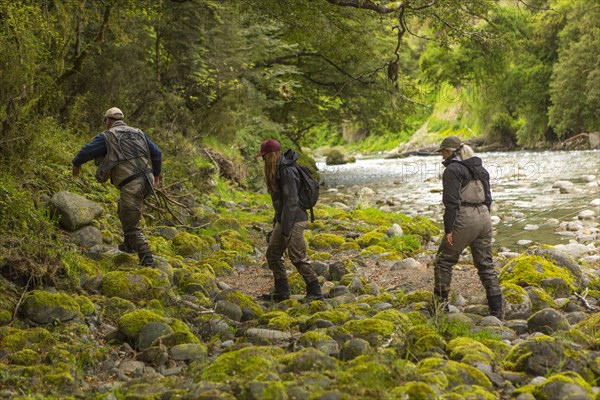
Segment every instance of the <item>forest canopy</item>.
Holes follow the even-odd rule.
[[[100,130],[101,114],[110,106],[120,106],[131,123],[156,134],[160,141],[180,135],[199,142],[218,141],[239,148],[242,158],[251,154],[261,140],[272,135],[298,147],[342,143],[348,133],[364,137],[408,138],[429,118],[431,128],[466,128],[493,141],[532,146],[600,128],[600,7],[589,0],[537,0],[529,2],[435,0],[402,2],[358,0],[240,0],[236,1],[190,0],[134,1],[120,0],[18,1],[0,0],[0,72],[3,84],[0,90],[0,150],[5,160],[32,150],[39,132],[64,128],[81,140]],[[461,123],[432,121],[434,108],[449,102],[460,102]],[[449,89],[458,96],[449,100],[443,93]]]

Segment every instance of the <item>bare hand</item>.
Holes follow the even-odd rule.
[[[73,166],[72,171],[72,175],[75,176],[79,175],[81,171],[81,167],[79,167]]]
[[[450,233],[446,235],[446,238],[450,246],[454,245],[453,244],[453,240],[452,233]]]

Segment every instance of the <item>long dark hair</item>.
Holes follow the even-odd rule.
[[[267,186],[268,191],[270,194],[279,191],[279,189],[276,181],[276,177],[277,167],[278,161],[281,155],[281,151],[277,151],[268,153],[263,156],[264,162],[264,169],[265,179]]]

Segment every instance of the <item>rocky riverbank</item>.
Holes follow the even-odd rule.
[[[490,399],[505,398],[530,399],[597,398],[600,373],[600,316],[597,305],[600,300],[600,268],[595,247],[576,254],[569,249],[534,244],[518,254],[495,254],[505,300],[506,317],[503,322],[489,315],[468,254],[464,254],[455,274],[470,270],[471,279],[455,281],[449,314],[434,306],[428,284],[419,283],[431,274],[430,265],[439,237],[438,225],[421,216],[409,216],[386,209],[343,206],[326,194],[305,237],[327,299],[309,304],[299,303],[305,286],[289,265],[292,299],[279,304],[263,303],[254,298],[271,275],[264,264],[264,232],[268,230],[271,212],[266,196],[240,194],[235,202],[214,200],[196,208],[195,222],[204,228],[148,227],[149,240],[159,262],[157,268],[139,268],[136,257],[116,251],[118,236],[112,204],[97,204],[64,191],[50,201],[68,235],[63,244],[79,250],[64,258],[54,281],[27,282],[13,260],[2,259],[0,325],[0,398],[185,399]],[[587,223],[598,225],[597,215]]]

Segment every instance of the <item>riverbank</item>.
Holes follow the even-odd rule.
[[[505,320],[488,316],[486,300],[468,252],[461,259],[455,271],[448,314],[431,301],[432,263],[441,235],[437,224],[429,219],[436,213],[423,204],[438,204],[425,196],[439,196],[439,192],[407,190],[417,173],[405,164],[402,196],[386,196],[360,184],[325,188],[306,236],[310,256],[326,299],[302,305],[305,284],[286,259],[292,298],[280,304],[259,301],[255,296],[271,289],[271,275],[265,263],[265,233],[271,228],[272,212],[268,196],[239,190],[221,181],[218,195],[186,197],[194,200],[188,226],[146,221],[145,232],[157,260],[157,268],[140,268],[136,256],[117,251],[120,235],[114,202],[114,189],[107,195],[94,189],[92,194],[56,193],[48,201],[62,229],[48,225],[58,240],[45,242],[46,250],[58,258],[33,265],[7,251],[0,263],[0,368],[0,398],[147,399],[180,398],[244,399],[375,399],[472,397],[486,399],[510,398],[531,399],[568,391],[590,399],[597,395],[600,373],[595,366],[599,327],[600,265],[593,251],[573,256],[565,249],[532,243],[520,252],[494,253],[505,300]],[[372,160],[386,173],[345,174],[349,171],[323,171],[323,179],[355,177],[384,184],[393,173],[388,160]],[[24,206],[25,197],[0,197],[9,210]],[[407,205],[405,192],[418,201]],[[422,180],[414,179],[415,187],[424,185]]]

